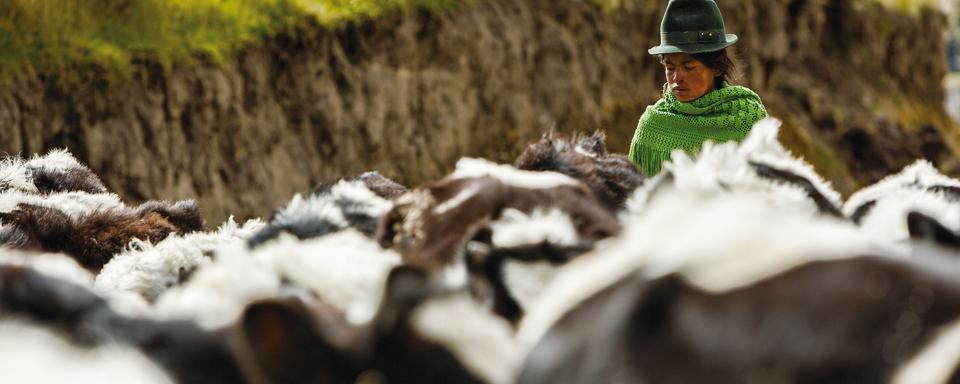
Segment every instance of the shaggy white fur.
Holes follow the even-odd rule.
[[[112,209],[120,209],[125,207],[117,195],[110,193],[91,194],[84,192],[62,192],[49,194],[44,196],[16,190],[0,191],[0,212],[12,212],[20,204],[26,204],[56,209],[60,211],[74,219],[90,214],[95,211],[104,211]]]
[[[447,178],[456,179],[490,177],[497,179],[508,185],[531,189],[541,189],[575,185],[580,184],[577,180],[556,172],[542,171],[523,171],[509,165],[500,165],[484,159],[462,158],[457,163],[455,171]]]
[[[114,257],[105,265],[96,278],[95,286],[104,291],[126,291],[138,293],[148,300],[153,301],[166,290],[179,283],[182,274],[211,262],[208,256],[220,248],[232,244],[242,244],[265,225],[258,219],[246,221],[243,226],[237,225],[232,216],[214,232],[196,232],[184,235],[173,234],[156,244],[135,239],[124,252]]]
[[[355,230],[349,229],[338,233],[314,239],[300,240],[291,235],[283,234],[276,239],[251,251],[241,244],[229,244],[218,249],[214,262],[201,266],[190,280],[183,285],[171,288],[157,299],[156,309],[160,317],[195,319],[203,328],[214,329],[233,323],[247,304],[260,299],[283,296],[284,289],[282,283],[309,290],[323,302],[334,306],[343,312],[351,322],[359,324],[371,319],[379,305],[387,273],[401,261],[398,253],[380,248],[378,244]]]
[[[543,210],[538,208],[528,215],[516,209],[506,209],[501,213],[501,217],[490,225],[493,235],[492,242],[496,248],[506,248],[537,244],[543,242],[561,246],[571,246],[579,244],[579,236],[570,216],[566,213],[558,209]]]
[[[763,199],[764,191],[741,192],[716,198],[705,198],[697,192],[667,194],[657,199],[643,215],[633,217],[620,237],[590,254],[578,258],[566,265],[544,291],[544,295],[533,306],[521,325],[518,336],[525,346],[532,347],[553,323],[577,304],[594,293],[633,273],[640,273],[651,279],[675,273],[682,275],[691,283],[707,291],[719,293],[749,285],[812,261],[852,257],[863,254],[902,256],[892,245],[879,242],[864,236],[852,223],[798,213],[770,204]]]
[[[25,164],[18,158],[8,158],[0,161],[0,185],[6,185],[11,189],[25,192],[36,193],[38,190],[32,181],[29,170]]]
[[[898,173],[888,176],[876,183],[860,190],[850,196],[843,208],[843,213],[849,217],[861,206],[870,202],[888,198],[898,199],[911,191],[922,190],[934,186],[944,186],[960,188],[960,181],[941,174],[930,162],[923,160],[917,160],[916,162],[906,167]]]
[[[371,217],[380,217],[386,214],[393,206],[392,202],[378,196],[368,189],[362,181],[350,181],[342,180],[333,186],[328,193],[304,197],[298,194],[283,208],[274,215],[272,222],[279,224],[290,224],[306,218],[319,218],[324,219],[342,228],[349,226],[342,209],[335,202],[342,201],[348,201],[352,209],[356,209],[364,215]]]
[[[384,250],[375,242],[355,230],[350,229],[319,238],[301,241],[291,236],[282,236],[276,240],[256,249],[253,253],[253,257],[270,261],[273,268],[292,284],[309,289],[323,302],[331,305],[341,310],[350,322],[357,324],[364,323],[371,319],[380,303],[387,275],[392,268],[400,264],[400,255],[391,250]]]
[[[26,166],[32,168],[39,168],[62,171],[72,168],[86,168],[84,165],[80,164],[67,148],[64,148],[50,150],[47,154],[43,156],[36,154],[28,161],[24,162]]]
[[[281,279],[268,262],[253,257],[249,254],[245,244],[230,243],[219,249],[213,263],[201,266],[185,284],[171,288],[158,297],[154,307],[158,318],[165,319],[182,319],[193,320],[206,329],[218,329],[235,322],[247,304],[257,300],[279,296],[281,289]]]
[[[818,174],[812,166],[801,158],[796,157],[777,139],[782,122],[773,118],[765,118],[754,125],[750,134],[739,147],[738,151],[749,160],[755,162],[767,165],[777,169],[786,171],[810,181],[817,191],[838,208],[843,204],[841,195],[833,188],[831,183]]]
[[[445,347],[454,354],[469,371],[486,382],[497,384],[514,382],[523,356],[513,338],[511,326],[503,319],[493,315],[487,310],[481,307],[466,293],[459,293],[443,297],[435,298],[418,307],[413,314],[413,325],[420,335]]]
[[[887,239],[906,242],[910,238],[906,219],[909,212],[916,211],[937,219],[940,223],[954,231],[960,230],[960,204],[948,200],[942,192],[931,192],[923,190],[915,190],[904,189],[896,191],[892,191],[885,197],[878,200],[870,212],[861,219],[860,224],[861,230],[868,235],[880,239]]]
[[[55,334],[35,326],[19,321],[7,319],[0,321],[0,367],[0,383],[48,383],[99,384],[112,382],[119,383],[174,383],[163,369],[152,362],[140,352],[130,347],[111,345],[86,349],[74,346]]]

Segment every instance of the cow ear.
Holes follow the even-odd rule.
[[[923,240],[929,241],[939,245],[957,248],[960,248],[960,237],[955,233],[935,219],[924,214],[912,210],[907,217],[907,223],[909,234],[912,239]]]
[[[307,308],[298,299],[273,299],[252,304],[246,309],[242,319],[242,329],[251,351],[251,355],[270,382],[286,383],[291,382],[323,382],[350,381],[354,377],[350,362],[334,347],[327,342],[317,330],[317,325]]]

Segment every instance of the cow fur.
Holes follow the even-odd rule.
[[[159,297],[156,307],[161,318],[193,320],[208,329],[215,329],[233,323],[248,303],[267,298],[293,296],[326,303],[346,315],[348,320],[357,323],[367,322],[376,310],[387,274],[391,268],[401,263],[399,255],[392,251],[381,249],[377,243],[352,229],[319,238],[303,240],[285,234],[259,248],[251,249],[238,245],[219,248],[214,262],[199,267],[185,284],[171,288]]]
[[[560,273],[521,325],[519,338],[524,344],[537,345],[527,360],[520,382],[703,382],[877,382],[890,380],[898,371],[960,317],[960,261],[940,253],[901,254],[888,244],[879,244],[848,223],[814,217],[759,203],[755,195],[735,194],[717,200],[676,194],[659,198],[643,218],[634,218],[615,246],[574,260]]]
[[[749,383],[788,382],[889,382],[903,366],[935,340],[939,332],[960,319],[960,291],[957,282],[897,259],[862,257],[844,260],[811,262],[746,287],[721,293],[708,292],[673,274],[651,280],[636,274],[590,298],[557,324],[530,356],[520,383],[601,381],[606,382],[688,382]]]
[[[201,330],[191,323],[174,321],[161,321],[129,317],[116,313],[105,300],[86,288],[20,267],[0,266],[0,316],[17,316],[61,333],[77,344],[92,347],[108,344],[128,345],[137,349],[166,370],[177,382],[190,383],[244,383],[244,376],[227,343],[221,336]]]
[[[92,194],[84,192],[66,192],[41,195],[14,190],[0,192],[0,213],[10,213],[20,205],[29,205],[49,208],[58,210],[74,219],[91,214],[95,211],[103,211],[115,209],[123,209],[127,206],[114,194]]]
[[[605,147],[605,134],[599,131],[591,135],[575,135],[570,139],[550,133],[544,135],[538,142],[530,144],[517,159],[513,165],[519,169],[530,171],[552,171],[564,174],[580,181],[590,187],[596,197],[611,211],[616,211],[624,207],[625,202],[632,192],[643,183],[645,177],[642,172],[624,156],[608,154]]]
[[[601,206],[584,185],[564,175],[550,172],[537,172],[521,171],[509,166],[501,166],[480,160],[464,159],[452,175],[443,180],[429,184],[396,200],[396,207],[382,219],[379,236],[382,246],[398,248],[406,263],[420,266],[428,270],[435,270],[462,262],[466,244],[485,228],[501,218],[505,211],[529,214],[536,209],[556,209],[569,217],[581,241],[587,243],[611,236],[619,232],[619,225],[609,211],[596,209]]]
[[[362,182],[365,187],[378,196],[384,199],[392,200],[410,191],[408,188],[386,177],[375,171],[367,172],[355,177],[343,179],[340,181],[355,182]],[[338,183],[324,183],[314,188],[312,192],[314,194],[326,193],[329,189]]]
[[[248,221],[241,226],[230,217],[216,232],[195,232],[183,235],[174,234],[159,242],[155,243],[137,239],[132,240],[130,246],[107,263],[96,277],[96,287],[105,290],[134,292],[152,301],[169,288],[182,283],[198,268],[211,262],[211,258],[218,249],[234,244],[242,244],[255,233],[264,227],[263,222],[257,219]]]
[[[93,194],[106,193],[107,189],[100,179],[88,168],[77,161],[70,152],[65,149],[56,149],[49,152],[44,156],[35,155],[32,159],[25,161],[19,158],[11,157],[0,162],[0,191],[9,190],[16,190],[24,192],[45,194],[63,192],[84,192]]]
[[[638,189],[627,203],[628,211],[634,214],[641,213],[662,188],[696,191],[704,196],[733,193],[740,191],[764,191],[759,197],[789,210],[838,217],[842,216],[840,208],[842,202],[839,194],[805,162],[796,158],[777,141],[780,122],[773,119],[766,119],[757,123],[742,144],[731,142],[720,144],[707,142],[695,159],[679,149],[672,154],[671,161],[664,163],[662,172]]]
[[[243,328],[260,366],[273,382],[362,382],[372,372],[376,372],[376,378],[387,382],[460,383],[486,382],[491,383],[512,383],[519,359],[508,324],[481,309],[463,292],[447,291],[426,275],[408,267],[400,267],[390,272],[382,301],[376,316],[370,323],[361,326],[349,324],[334,311],[316,307],[308,307],[297,301],[268,301],[255,304],[248,308],[243,318]]]
[[[283,208],[276,212],[268,225],[249,240],[252,248],[274,239],[282,233],[289,233],[301,239],[307,239],[322,236],[349,228],[354,228],[372,238],[376,236],[378,222],[393,206],[392,202],[379,196],[369,189],[363,181],[349,181],[343,180],[336,183],[320,187],[308,196],[297,195]],[[382,181],[375,177],[370,179]]]
[[[0,214],[0,218],[5,224],[14,226],[25,234],[29,240],[23,248],[40,250],[48,252],[63,252],[75,257],[80,264],[92,271],[99,271],[110,259],[113,255],[123,250],[131,240],[136,238],[158,241],[173,233],[177,233],[177,228],[158,213],[152,212],[138,217],[135,212],[127,210],[96,211],[77,220],[56,209],[21,204],[15,211]]]
[[[899,199],[916,192],[927,192],[940,195],[942,200],[950,202],[960,202],[960,180],[954,179],[942,174],[929,162],[925,160],[918,160],[912,164],[906,167],[898,173],[888,176],[876,183],[862,189],[851,195],[843,207],[843,213],[859,224],[876,205],[878,201],[886,199]]]
[[[23,320],[0,320],[0,339],[5,340],[0,345],[0,382],[9,383],[52,383],[101,384],[107,382],[140,383],[174,383],[164,370],[151,361],[141,352],[131,347],[120,345],[105,345],[94,348],[85,348],[74,345],[55,333],[24,321]]]
[[[474,294],[482,301],[488,303],[495,313],[515,323],[523,316],[525,308],[535,301],[558,268],[578,256],[592,249],[597,239],[580,237],[570,216],[557,209],[547,210],[536,209],[528,215],[516,209],[505,209],[500,218],[479,234],[467,246],[467,264],[472,276],[470,284]]]

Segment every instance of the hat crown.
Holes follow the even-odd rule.
[[[662,21],[661,28],[662,33],[690,32],[711,30],[712,31],[719,30],[725,32],[725,26],[723,18],[719,8],[714,0],[671,0],[668,5]]]

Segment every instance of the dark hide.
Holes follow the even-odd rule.
[[[554,137],[550,134],[544,135],[541,140],[528,146],[513,164],[519,169],[531,171],[551,171],[558,172],[579,180],[589,186],[597,198],[612,212],[623,208],[625,202],[632,192],[643,183],[645,176],[636,166],[623,156],[607,154],[604,144],[605,136],[601,131],[589,136],[575,136],[571,141],[561,137]],[[588,153],[583,153],[576,148]]]
[[[255,303],[248,307],[243,316],[242,327],[254,360],[269,381],[277,383],[342,383],[355,382],[362,371],[357,354],[348,350],[349,340],[343,346],[338,340],[348,340],[349,329],[342,317],[328,316],[309,309],[298,299],[274,299]]]
[[[180,321],[158,321],[125,317],[114,312],[105,301],[85,288],[23,268],[0,266],[0,317],[11,316],[28,319],[58,331],[74,343],[83,346],[95,346],[110,343],[129,345],[138,349],[155,362],[166,369],[178,383],[242,383],[246,381],[224,338],[217,334],[204,331],[192,323]]]
[[[321,308],[308,308],[296,301],[268,301],[249,306],[243,317],[243,328],[256,361],[270,381],[280,383],[338,383],[362,381],[361,378],[378,378],[381,382],[412,383],[475,383],[479,381],[468,372],[449,351],[417,334],[409,324],[411,314],[416,307],[438,293],[429,284],[425,275],[408,267],[398,267],[389,274],[384,299],[377,316],[369,326],[358,328],[346,324],[342,317]]]
[[[301,240],[320,237],[343,230],[344,228],[340,226],[323,219],[317,218],[306,218],[296,222],[284,224],[272,223],[262,229],[252,236],[248,241],[249,248],[255,248],[265,243],[278,237],[283,233],[289,233]]]
[[[917,240],[927,241],[937,245],[956,249],[960,249],[960,235],[958,235],[935,219],[919,212],[912,211],[908,213],[907,220],[907,226],[911,238]]]
[[[820,213],[826,215],[840,218],[844,217],[840,208],[831,202],[816,188],[810,180],[785,170],[778,169],[761,163],[750,161],[749,164],[758,176],[772,181],[794,185],[802,189],[807,195],[817,206]]]
[[[583,302],[557,322],[528,357],[519,383],[702,383],[848,383],[889,382],[898,367],[906,362],[937,335],[938,329],[960,318],[960,279],[927,267],[884,258],[861,257],[852,259],[809,263],[736,290],[715,294],[703,291],[674,275],[647,282],[640,274],[628,277]]]
[[[494,248],[475,238],[467,248],[467,267],[471,274],[471,292],[483,302],[489,302],[494,313],[506,319],[516,326],[524,314],[523,309],[512,295],[506,283],[503,270],[507,261],[531,262],[546,261],[559,267],[580,255],[592,249],[592,245],[585,245],[569,247],[562,247],[546,242],[511,248]]]
[[[96,175],[89,169],[85,167],[74,167],[62,170],[54,170],[41,167],[29,167],[33,183],[40,193],[46,194],[57,192],[68,192],[79,191],[93,194],[104,193],[108,191],[106,187]]]
[[[138,217],[144,217],[151,213],[157,213],[176,227],[176,232],[181,235],[192,232],[203,231],[205,228],[205,222],[199,210],[199,206],[195,200],[183,200],[172,204],[166,201],[151,200],[143,203],[134,209]]]
[[[510,208],[529,214],[536,208],[556,208],[570,215],[582,242],[590,243],[619,233],[620,225],[616,218],[599,204],[590,191],[582,185],[537,189],[530,189],[512,186],[490,177],[462,179],[448,179],[432,183],[397,200],[396,206],[382,219],[378,238],[382,246],[396,248],[401,254],[405,263],[418,266],[427,270],[434,270],[451,264],[461,255],[467,242],[494,220],[498,219],[503,210]],[[475,191],[465,201],[441,213],[435,209],[465,190]]]
[[[142,215],[133,210],[120,210],[98,211],[74,220],[59,210],[31,205],[21,204],[12,212],[0,214],[0,220],[25,234],[28,242],[20,238],[20,247],[48,252],[63,252],[74,258],[82,266],[94,272],[98,271],[116,254],[122,251],[133,238],[155,242],[163,240],[170,234],[177,232],[177,228],[157,212],[149,212]]]

